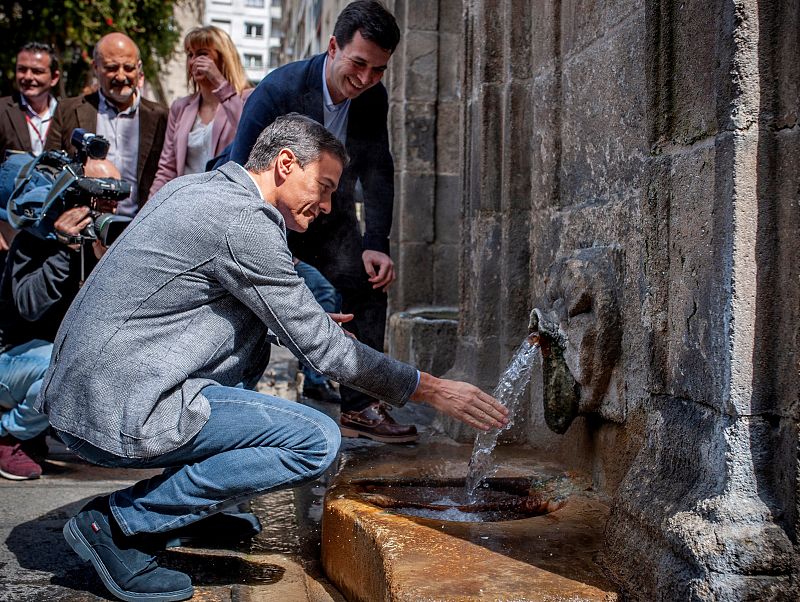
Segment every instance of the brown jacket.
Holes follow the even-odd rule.
[[[139,206],[143,205],[149,195],[149,191],[156,173],[165,135],[168,116],[167,108],[157,103],[142,98],[139,105],[139,141],[137,175]],[[46,150],[65,150],[71,153],[78,152],[69,141],[74,128],[83,128],[88,132],[95,132],[97,125],[97,114],[100,100],[98,92],[94,92],[88,95],[64,99],[59,104],[50,127],[45,147]]]
[[[19,93],[15,92],[13,95],[0,98],[0,162],[5,156],[6,150],[18,150],[30,152],[32,150],[29,133],[25,118],[25,114],[21,106]]]

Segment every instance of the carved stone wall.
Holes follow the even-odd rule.
[[[663,0],[464,0],[463,165],[458,346],[452,374],[491,389],[525,331],[532,307],[556,322],[567,342],[563,357],[581,388],[580,415],[562,436],[551,432],[544,423],[540,380],[533,383],[529,417],[514,437],[529,442],[539,454],[591,472],[596,486],[614,499],[602,561],[630,597],[643,600],[787,600],[800,598],[800,416],[798,362],[800,287],[798,254],[800,175],[800,46],[800,3],[729,0],[674,2]],[[465,441],[471,434],[450,421],[447,432]]]
[[[391,290],[390,308],[393,312],[421,306],[439,306],[454,307],[458,305],[458,257],[460,224],[462,148],[461,63],[463,52],[463,22],[461,0],[396,0],[391,7],[401,29],[401,42],[391,60],[389,72],[390,116],[393,155],[395,162],[395,209],[392,234],[392,254],[397,268],[398,280]]]

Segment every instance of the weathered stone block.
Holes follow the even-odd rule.
[[[775,31],[776,46],[770,58],[777,87],[774,93],[776,101],[775,122],[776,128],[789,128],[797,125],[800,117],[800,63],[797,59],[800,55],[800,40],[796,34],[800,29],[800,11],[790,2],[759,4],[759,11],[765,13],[772,12],[764,21],[775,30],[767,29],[764,33]]]
[[[502,226],[499,217],[483,217],[473,227],[471,246],[472,249],[470,271],[464,275],[472,291],[470,298],[472,305],[469,317],[476,325],[479,337],[488,336],[498,336],[500,332],[500,316],[497,310],[501,303],[503,294],[501,276],[502,254],[501,255]]]
[[[459,301],[459,277],[458,264],[459,250],[457,245],[451,244],[436,244],[434,248],[434,291],[433,302],[438,305],[456,306]]]
[[[718,129],[717,108],[720,103],[718,85],[718,61],[716,40],[718,28],[709,26],[709,4],[695,0],[682,5],[666,2],[661,4],[662,9],[659,15],[662,34],[655,59],[659,61],[658,76],[655,86],[661,96],[659,107],[665,115],[666,130],[660,136],[679,144],[688,144],[716,133]]]
[[[532,77],[532,30],[532,13],[539,9],[536,3],[532,3],[528,0],[510,0],[508,4],[509,16],[509,46],[509,70],[511,78],[528,79]]]
[[[530,250],[529,245],[530,223],[530,215],[528,211],[509,212],[503,223],[502,230],[502,287],[504,291],[502,304],[498,309],[502,315],[502,335],[508,354],[503,353],[504,358],[510,358],[510,352],[520,345],[527,332],[527,326],[530,312],[532,308],[529,292],[530,276]]]
[[[451,368],[455,357],[457,322],[457,310],[453,307],[428,307],[424,308],[413,308],[406,311],[392,314],[389,320],[389,356],[401,360],[435,376],[441,376]]]
[[[441,102],[437,105],[436,132],[436,173],[460,176],[463,170],[462,160],[463,144],[462,109],[460,103],[449,102]]]
[[[390,148],[394,162],[394,167],[396,171],[401,171],[406,168],[405,145],[405,114],[406,110],[405,103],[396,101],[390,103],[388,128],[390,137]]]
[[[407,9],[405,15],[406,26],[408,30],[423,31],[437,31],[439,23],[439,1],[421,0],[407,0]]]
[[[669,289],[665,339],[667,343],[665,362],[667,369],[666,393],[678,397],[696,400],[720,409],[725,384],[724,367],[727,362],[721,342],[715,337],[724,337],[724,333],[714,326],[715,315],[722,309],[713,301],[725,294],[719,289],[725,285],[715,263],[715,253],[726,253],[725,249],[717,246],[723,243],[723,239],[717,237],[720,228],[725,228],[715,213],[715,162],[718,158],[714,147],[706,145],[692,152],[673,155],[670,176],[668,249],[669,265],[666,277]]]
[[[405,127],[405,163],[404,167],[407,171],[417,173],[431,173],[435,172],[436,150],[436,114],[434,104],[410,102],[405,105],[404,123]]]
[[[557,60],[560,60],[561,12],[561,0],[542,0],[531,13],[532,47],[532,70],[534,75],[546,72],[552,73]]]
[[[597,199],[607,199],[638,186],[645,158],[648,154],[647,131],[644,118],[646,91],[646,80],[641,66],[645,59],[641,37],[644,26],[643,13],[638,12],[611,33],[564,64],[563,71],[560,185],[562,206],[591,202]]]
[[[556,76],[551,73],[534,78],[532,93],[533,101],[531,109],[532,129],[530,142],[531,154],[531,206],[534,211],[540,212],[546,208],[559,205],[562,143],[561,138],[561,124],[562,104],[560,75]]]
[[[447,176],[437,175],[436,180],[435,225],[435,238],[437,243],[458,244],[460,240],[461,204],[461,179],[457,176]],[[454,269],[459,268],[456,263]]]
[[[400,215],[400,243],[419,242],[432,243],[434,239],[434,211],[436,178],[432,175],[421,175],[407,173],[403,175],[403,192],[402,211]]]
[[[480,109],[477,135],[470,150],[477,158],[477,167],[479,171],[479,188],[471,191],[479,196],[473,200],[482,212],[496,212],[500,210],[500,205],[502,189],[502,171],[499,167],[498,159],[502,157],[504,126],[504,101],[503,90],[500,86],[492,85],[485,85],[482,90],[482,96],[479,101]]]
[[[458,34],[440,34],[438,52],[438,98],[440,102],[449,100],[453,101],[461,99],[464,62],[455,57],[461,57],[464,53],[463,42],[463,36]]]
[[[633,13],[642,10],[645,4],[644,0],[566,0],[560,4],[561,52],[565,59],[580,52],[599,38],[608,35],[612,35],[615,28]]]
[[[474,33],[477,43],[473,46],[477,51],[475,55],[475,76],[476,84],[495,83],[503,82],[505,76],[504,53],[505,44],[500,41],[505,39],[506,31],[504,0],[485,0],[477,5],[467,4],[469,14],[474,17]]]
[[[435,101],[437,92],[438,52],[438,35],[432,32],[409,31],[407,35],[404,60],[405,78],[405,98],[410,101]]]
[[[426,243],[406,242],[401,247],[399,258],[396,262],[397,272],[397,278],[396,287],[399,293],[396,306],[401,310],[411,307],[428,304],[433,295],[433,260],[430,245]]]
[[[507,96],[507,108],[508,124],[503,153],[503,187],[504,197],[502,201],[503,211],[513,214],[519,211],[529,211],[531,207],[531,182],[533,170],[533,154],[530,150],[530,144],[533,132],[532,82],[512,82],[509,86]]]
[[[463,37],[464,29],[464,4],[462,0],[439,0],[439,29],[440,33],[453,33]]]

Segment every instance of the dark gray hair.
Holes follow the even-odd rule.
[[[297,113],[289,113],[279,117],[262,131],[255,143],[244,167],[251,172],[258,173],[266,171],[277,157],[282,149],[287,148],[293,152],[301,168],[319,159],[322,152],[327,152],[340,160],[345,168],[348,164],[349,158],[343,144],[328,130],[318,122]]]

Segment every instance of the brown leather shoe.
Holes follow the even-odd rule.
[[[377,441],[387,443],[403,443],[416,441],[418,437],[417,428],[413,425],[405,425],[399,424],[387,413],[388,405],[382,402],[375,401],[361,411],[354,411],[342,412],[340,420],[340,429],[343,437],[365,437]]]

